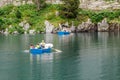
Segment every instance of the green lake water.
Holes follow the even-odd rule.
[[[103,32],[99,33],[86,33],[72,34],[64,36],[59,36],[56,34],[47,34],[27,35],[0,35],[0,80],[120,80],[120,34],[118,33],[108,33]],[[63,52],[58,52],[58,53],[53,50],[53,52],[48,54],[34,55],[33,55],[27,51],[29,51],[29,46],[32,42],[32,44],[36,44],[42,41],[43,39],[48,43],[53,43],[55,49],[61,50]]]

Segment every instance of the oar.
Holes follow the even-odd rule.
[[[25,53],[29,53],[29,50],[24,50]]]
[[[51,48],[57,52],[61,52],[63,51],[53,48]]]

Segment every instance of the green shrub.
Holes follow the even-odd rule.
[[[24,33],[24,29],[22,27],[18,26],[16,25],[18,24],[13,24],[11,28],[9,28],[9,33],[13,33],[14,31],[18,31],[18,33],[23,34]]]
[[[97,23],[104,19],[105,18],[107,18],[109,21],[114,20],[114,19],[119,17],[120,11],[120,10],[116,10],[112,11],[108,10],[99,11],[95,12],[97,11],[87,10],[81,10],[80,8],[79,13],[79,15],[83,16],[82,17],[86,16],[87,17],[88,15],[88,19],[89,18],[93,21],[91,22]]]
[[[5,23],[3,19],[1,17],[0,20],[0,30],[4,29],[4,23]]]
[[[22,16],[22,15],[20,11],[18,9],[16,12],[16,16],[19,20]]]
[[[64,3],[61,8],[61,9],[60,13],[63,18],[70,18],[68,19],[72,18],[76,18],[78,14],[79,4],[80,4],[79,0],[62,0]]]
[[[11,12],[14,7],[13,5],[9,5],[2,7],[0,10],[0,15],[2,16],[3,15],[7,15]]]

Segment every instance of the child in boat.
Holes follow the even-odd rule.
[[[35,48],[35,49],[39,49],[40,47],[38,43]]]
[[[34,45],[32,43],[30,46],[30,49],[34,49]]]

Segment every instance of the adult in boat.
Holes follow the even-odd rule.
[[[46,44],[43,39],[42,42],[40,44],[40,48],[45,48],[45,44]]]
[[[49,43],[47,43],[46,45],[45,43],[45,48],[53,48],[53,44]]]

